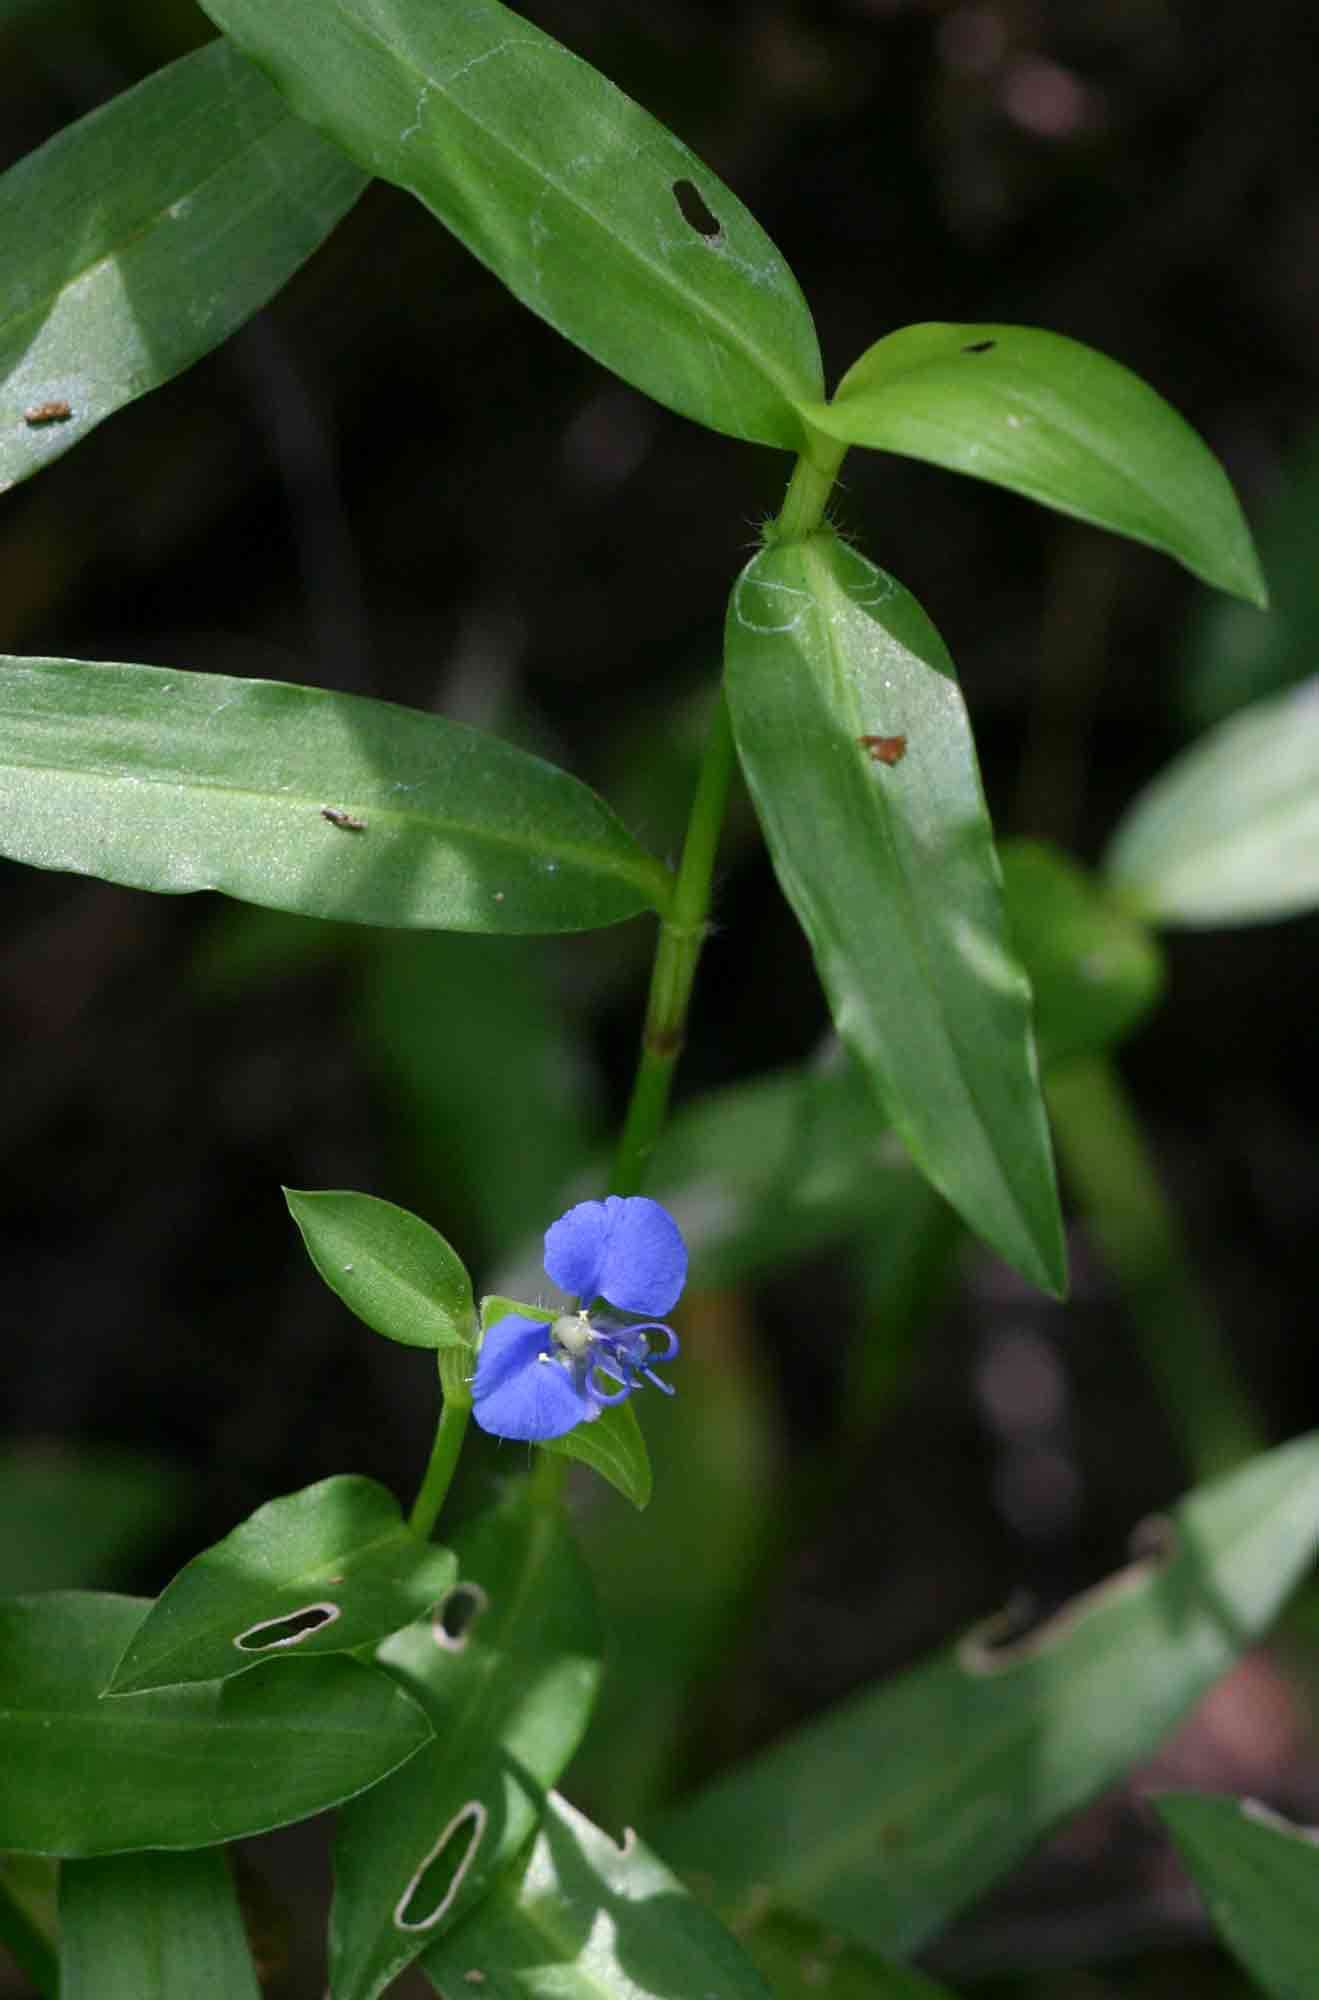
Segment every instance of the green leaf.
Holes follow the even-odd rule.
[[[1063,1236],[1031,1033],[1029,987],[1008,946],[996,857],[966,712],[946,648],[918,605],[901,586],[828,532],[763,550],[741,575],[730,603],[726,642],[728,696],[739,753],[781,884],[809,939],[837,1028],[919,1167],[985,1240],[1036,1284],[1060,1293],[1066,1281]]]
[[[1135,802],[1116,831],[1104,860],[1112,884],[1146,916],[1168,924],[1214,927],[1264,921],[1295,914],[1319,904],[1319,676],[1278,697],[1251,705],[1226,721],[1175,759]]]
[[[591,1710],[599,1677],[600,1633],[590,1578],[558,1514],[538,1506],[525,1480],[501,1504],[466,1527],[456,1540],[468,1620],[455,1637],[450,1619],[415,1625],[385,1641],[376,1657],[429,1716],[436,1739],[403,1770],[344,1812],[335,1846],[335,1898],[331,1923],[331,1990],[334,2000],[372,2000],[440,1933],[480,1900],[528,1840],[536,1825],[541,1790],[557,1778],[577,1746]]]
[[[305,687],[128,665],[0,656],[0,851],[17,860],[167,893],[212,889],[270,907],[376,925],[502,932],[577,930],[612,923],[668,901],[668,872],[637,845],[602,800],[565,772],[473,728],[387,703]]]
[[[476,1312],[468,1273],[446,1240],[420,1217],[385,1200],[349,1191],[300,1191],[285,1188],[285,1199],[315,1268],[328,1285],[365,1324],[386,1337],[406,1345],[431,1349],[475,1346]]]
[[[188,1853],[146,1853],[65,1862],[60,1879],[60,2000],[261,2000],[233,1883],[224,1853],[213,1850]]]
[[[1018,840],[1000,844],[1005,903],[1013,943],[1029,977],[1034,997],[1034,1025],[1041,1063],[1046,1068],[1101,1051],[1128,1036],[1160,998],[1164,980],[1163,958],[1156,939],[1089,873],[1055,847],[1036,841]]]
[[[415,1704],[376,1670],[344,1657],[268,1664],[238,1678],[117,1699],[100,1696],[148,1607],[145,1600],[68,1591],[0,1604],[0,1654],[5,1668],[0,1703],[0,1849],[69,1856],[213,1845],[297,1821],[375,1784],[429,1742],[429,1725]]]
[[[272,297],[325,237],[365,187],[365,175],[295,117],[266,79],[223,41],[178,60],[64,130],[0,178],[0,492],[59,457],[114,411],[168,380],[227,338]]]
[[[1260,1637],[1312,1560],[1319,1540],[1319,1433],[1255,1458],[1239,1471],[1192,1494],[1176,1510],[1155,1551],[1059,1613],[1023,1640],[1002,1643],[991,1625],[898,1679],[859,1694],[724,1777],[668,1818],[655,1838],[670,1864],[708,1879],[722,1912],[733,1921],[776,1906],[810,1916],[878,1954],[909,1955],[1009,1869],[1047,1829],[1144,1757],[1243,1649]]]
[[[116,1697],[183,1683],[223,1680],[254,1669],[264,1659],[296,1649],[299,1657],[346,1652],[373,1642],[429,1611],[448,1590],[456,1577],[456,1558],[447,1550],[424,1542],[405,1525],[395,1497],[371,1479],[343,1474],[263,1504],[225,1538],[193,1559],[174,1577],[134,1634],[105,1692]]]
[[[675,136],[582,60],[495,0],[437,7],[432,0],[325,0],[313,10],[255,0],[206,0],[210,17],[271,75],[296,111],[371,171],[411,191],[531,309],[625,380],[697,422],[735,436],[799,451],[806,438],[795,404],[824,394],[815,328],[795,280],[773,244],[733,194]]]
[[[1154,1801],[1202,1895],[1209,1913],[1232,1952],[1272,2000],[1313,2000],[1316,1980],[1316,1941],[1319,1937],[1319,1851],[1313,1831],[1297,1827],[1253,1801],[1187,1794],[1162,1796]]]
[[[769,1991],[751,1961],[720,1924],[632,1833],[619,1845],[554,1793],[547,1799],[540,1829],[524,1868],[497,1888],[465,1923],[429,1949],[422,1967],[438,1993],[457,1995],[472,1972],[480,1972],[479,1988],[486,2000],[528,2000],[551,1993],[559,2000],[689,2000],[718,1994],[718,2000],[770,2000]]]
[[[947,1989],[915,1970],[864,1953],[824,1926],[780,1912],[773,1912],[738,1933],[744,1946],[771,1984],[776,2000],[873,2000],[954,2000]]]
[[[582,1423],[561,1437],[540,1442],[538,1448],[588,1465],[609,1482],[640,1510],[646,1508],[652,1492],[652,1474],[644,1437],[630,1401],[604,1408],[595,1420]],[[543,1317],[548,1323],[552,1314],[493,1293],[481,1301],[481,1321],[483,1333],[509,1313],[518,1313],[533,1319]]]
[[[1158,548],[1206,581],[1264,608],[1268,593],[1246,525],[1226,474],[1200,438],[1150,386],[1123,366],[1076,341],[1032,327],[931,323],[905,327],[876,342],[843,377],[833,403],[808,405],[802,412],[812,425],[843,442],[890,450],[972,475]]]

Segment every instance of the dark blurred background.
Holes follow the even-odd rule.
[[[892,326],[936,318],[1034,322],[1091,342],[1149,378],[1222,456],[1258,531],[1279,604],[1273,619],[1223,604],[1168,561],[986,487],[891,456],[849,457],[839,518],[926,606],[960,665],[998,831],[1048,837],[1092,862],[1138,788],[1203,726],[1314,666],[1319,373],[1319,36],[1298,0],[1047,0],[958,5],[929,0],[538,0],[524,9],[672,125],[736,190],[788,256],[817,318],[830,381]],[[3,1315],[0,1581],[7,1590],[83,1581],[149,1590],[268,1495],[350,1468],[408,1491],[423,1466],[433,1412],[426,1357],[371,1342],[315,1279],[286,1216],[278,1185],[358,1187],[423,1210],[487,1277],[613,1127],[626,1093],[651,941],[641,922],[583,939],[514,942],[356,933],[198,898],[163,899],[4,865]],[[280,298],[234,341],[0,502],[0,649],[301,680],[413,704],[496,729],[587,777],[661,853],[679,841],[730,581],[783,492],[788,459],[704,433],[617,383],[524,311],[410,198],[377,184]],[[751,1292],[694,1298],[686,1332],[727,1423],[722,1458],[759,1519],[722,1559],[758,1575],[754,1636],[734,1603],[711,1615],[694,1727],[660,1741],[648,1774],[587,1751],[578,1794],[619,1816],[991,1611],[1023,1577],[1052,1603],[1121,1562],[1129,1527],[1189,1477],[1139,1364],[1104,1264],[1078,1230],[1074,1301],[1050,1307],[980,1254],[902,1368],[855,1477],[763,1541],[777,1491],[832,1435],[853,1277],[839,1251]],[[1169,937],[1166,1000],[1122,1056],[1154,1150],[1268,1434],[1284,1437],[1319,1417],[1311,1275],[1319,1199],[1313,1060],[1319,922]],[[1156,1943],[1135,1967],[993,1989],[1051,1996],[1242,1990],[1200,1938],[1193,1902],[1127,1795],[1106,1804],[948,1946],[951,1974],[1093,1959]],[[734,810],[681,1088],[684,1096],[807,1057],[827,1025],[817,984],[741,802]],[[6,162],[212,31],[190,0],[0,1],[0,154]],[[1261,1658],[1183,1741],[1173,1773],[1319,1812],[1296,1686]],[[655,1552],[608,1496],[582,1493],[583,1532],[604,1555],[699,1569],[700,1551]],[[1014,1443],[1023,1423],[1046,1435],[1055,1477],[1033,1483]],[[509,1466],[476,1451],[458,1505],[474,1505]],[[659,1419],[659,1477],[684,1449]],[[294,1967],[316,1950],[298,1916]]]

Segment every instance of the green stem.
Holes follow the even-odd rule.
[[[811,450],[798,458],[780,513],[767,532],[767,540],[774,542],[804,540],[817,531],[823,522],[827,505],[848,446],[819,433],[812,433]]]
[[[726,701],[721,689],[711,721],[693,801],[669,914],[661,921],[636,1076],[610,1182],[612,1193],[630,1196],[642,1185],[650,1157],[664,1124],[674,1071],[682,1048],[690,997],[701,950],[708,928],[713,871],[736,754]]]
[[[59,1974],[58,1961],[54,1947],[0,1875],[0,1942],[10,1953],[20,1969],[44,2000],[55,2000],[59,1990]]]
[[[409,1525],[418,1536],[429,1540],[454,1474],[471,1413],[470,1396],[466,1403],[447,1394],[442,1403],[431,1454],[421,1486],[409,1516]]]
[[[1193,1270],[1176,1216],[1160,1183],[1142,1131],[1115,1068],[1102,1057],[1074,1062],[1048,1080],[1047,1095],[1061,1159],[1094,1235],[1118,1280],[1145,1360],[1169,1420],[1197,1481],[1217,1476],[1263,1448],[1266,1442],[1226,1341]]]

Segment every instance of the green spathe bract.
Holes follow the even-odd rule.
[[[295,913],[381,925],[510,933],[583,929],[616,921],[665,902],[668,873],[638,846],[607,806],[574,777],[479,730],[389,703],[288,684],[119,664],[0,656],[0,852],[37,866],[74,871],[169,894],[209,889]]]
[[[803,409],[810,423],[836,441],[890,450],[979,477],[1066,513],[1160,548],[1207,582],[1265,608],[1267,590],[1241,509],[1221,465],[1189,425],[1142,379],[1108,357],[1063,336],[1032,327],[932,323],[905,327],[874,344],[844,376],[833,402]]]
[[[269,82],[230,45],[220,40],[166,67],[74,124],[0,177],[0,492],[62,455],[114,411],[165,382],[227,338],[276,293],[354,202],[366,183],[363,173],[293,115]],[[30,422],[27,412],[66,404],[68,415]]]
[[[919,1166],[980,1235],[1035,1283],[1060,1292],[1066,1279],[1061,1223],[1031,1032],[1029,986],[1008,944],[997,863],[968,720],[951,661],[936,631],[907,591],[830,532],[801,543],[781,543],[758,554],[734,587],[726,633],[728,695],[738,750],[782,887],[810,941],[836,1027]],[[867,737],[905,737],[905,753],[891,766],[871,758]]]
[[[800,451],[807,436],[795,404],[824,394],[814,324],[793,276],[772,242],[740,202],[680,140],[589,65],[496,0],[437,5],[431,0],[323,0],[314,10],[256,0],[206,0],[210,17],[274,78],[294,109],[367,168],[413,192],[530,308],[626,381],[700,423],[742,438]]]
[[[360,1319],[377,1332],[401,1344],[431,1349],[475,1346],[476,1316],[470,1281],[464,1266],[444,1238],[421,1218],[387,1201],[351,1191],[304,1191],[284,1189],[285,1199],[312,1261],[326,1283]]]
[[[225,1679],[253,1668],[264,1658],[295,1650],[299,1658],[356,1649],[384,1637],[433,1607],[456,1579],[456,1562],[451,1552],[424,1542],[405,1525],[395,1497],[371,1479],[340,1474],[264,1504],[220,1542],[196,1557],[171,1581],[132,1638],[106,1692],[117,1696],[178,1683]]]

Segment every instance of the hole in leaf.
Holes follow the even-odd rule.
[[[995,339],[991,338],[966,345],[961,351],[967,354],[979,354],[987,352],[993,349],[997,343]]]
[[[479,1800],[468,1801],[452,1818],[407,1885],[395,1908],[393,1922],[398,1929],[415,1932],[431,1929],[452,1906],[478,1850],[488,1819],[488,1809]],[[471,1829],[459,1853],[455,1839],[466,1822]],[[448,1851],[454,1841],[455,1852]]]
[[[708,239],[717,238],[722,232],[722,225],[710,209],[695,184],[686,178],[673,183],[673,192],[683,219],[702,236]]]
[[[464,1648],[471,1629],[479,1615],[487,1608],[489,1601],[487,1594],[478,1584],[460,1582],[449,1591],[436,1607],[432,1617],[432,1633],[436,1644],[446,1650],[460,1651]]]
[[[339,1618],[341,1614],[340,1606],[331,1602],[310,1604],[282,1617],[259,1622],[234,1638],[234,1646],[246,1652],[260,1652],[296,1645],[324,1626]]]

